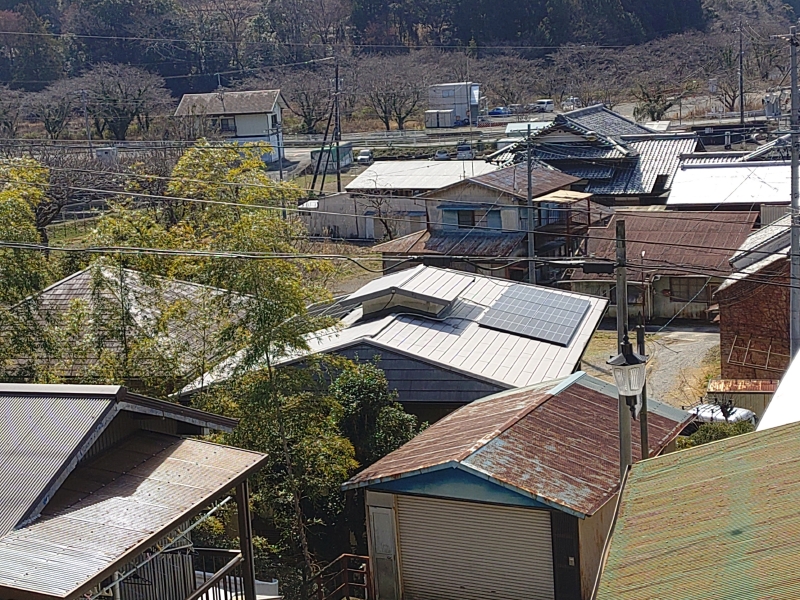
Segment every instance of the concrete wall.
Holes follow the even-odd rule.
[[[614,495],[603,507],[592,516],[579,520],[579,533],[581,578],[582,600],[588,600],[591,596],[600,565],[603,551],[615,513],[618,495]]]
[[[235,115],[236,131],[237,137],[263,136],[267,135],[270,129],[269,114],[249,114],[245,115]]]
[[[637,317],[644,312],[646,319],[668,319],[677,316],[682,319],[691,319],[704,321],[708,320],[708,312],[709,302],[692,302],[688,303],[682,299],[674,299],[670,292],[673,278],[665,276],[649,283],[645,281],[644,294],[638,294],[636,288],[641,288],[641,282],[629,276],[629,300],[628,304],[629,314],[631,318]],[[609,280],[578,280],[565,282],[561,286],[574,291],[609,298],[612,290],[615,286],[615,281]],[[607,317],[616,319],[616,305],[609,305]],[[713,289],[723,281],[719,278],[712,278],[709,286]],[[640,297],[640,301],[633,303],[633,297]]]
[[[345,239],[382,240],[390,238],[386,226],[391,229],[391,238],[396,238],[426,229],[425,201],[419,198],[399,197],[364,198],[354,194],[341,193],[323,197],[318,200],[318,208],[305,211],[301,214],[311,236],[333,237]]]

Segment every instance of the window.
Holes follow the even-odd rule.
[[[644,290],[641,285],[637,285],[629,283],[628,286],[628,305],[642,305],[644,301]],[[612,286],[609,291],[609,301],[611,306],[616,306],[617,302],[616,286]]]
[[[459,228],[470,228],[474,227],[475,223],[475,215],[474,211],[463,210],[459,210],[457,213],[457,220]]]
[[[707,280],[703,278],[670,277],[670,300],[673,302],[681,302],[685,303],[691,301],[698,303],[709,303],[712,298],[713,291],[710,286],[706,285]]]
[[[273,130],[278,128],[278,124],[277,115],[275,114],[271,114],[270,117],[270,126]]]
[[[236,132],[235,118],[220,118],[219,123],[220,131],[225,132]]]
[[[442,93],[442,97],[444,98],[455,97],[455,91],[453,90],[443,90]]]

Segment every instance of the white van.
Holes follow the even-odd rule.
[[[553,99],[542,99],[537,101],[536,105],[540,112],[554,112],[555,105]]]
[[[457,147],[457,160],[472,160],[475,158],[475,154],[470,144],[459,144]]]

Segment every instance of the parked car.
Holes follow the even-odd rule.
[[[457,147],[457,160],[472,160],[475,158],[475,154],[470,144],[459,144]]]
[[[510,108],[502,107],[495,107],[487,113],[491,116],[507,116],[511,114]]]
[[[570,111],[575,110],[581,108],[582,105],[579,98],[574,96],[570,96],[562,104],[562,110],[566,111]]]
[[[551,99],[539,99],[536,104],[541,108],[540,112],[553,112],[555,109],[554,101]]]
[[[535,103],[531,103],[533,104],[526,104],[525,107],[525,111],[529,113],[537,113],[542,112],[542,108],[537,104]]]
[[[440,149],[436,151],[433,157],[433,160],[438,161],[443,161],[450,160],[450,154],[445,150]]]
[[[371,165],[374,161],[374,157],[372,149],[362,149],[359,153],[356,160],[358,164],[365,165]]]

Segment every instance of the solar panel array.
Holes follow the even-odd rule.
[[[507,332],[564,346],[568,346],[592,304],[587,300],[541,288],[518,284],[514,284],[498,298],[479,320],[479,324],[485,327]]]

